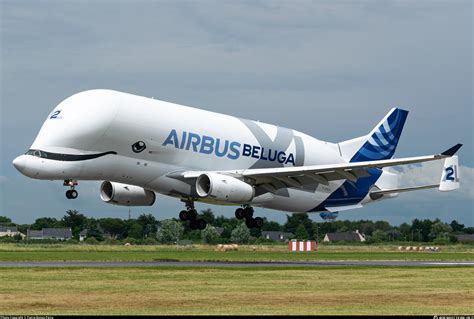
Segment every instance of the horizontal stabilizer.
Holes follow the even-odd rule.
[[[435,188],[439,187],[439,184],[433,184],[435,185],[430,185],[411,187],[401,188],[391,189],[381,190],[371,191],[370,194],[379,195],[383,195],[395,193],[399,193],[413,191],[427,189]]]
[[[358,204],[354,205],[340,206],[329,207],[325,207],[326,210],[330,212],[336,212],[353,209],[360,208],[364,207],[362,206],[364,205]]]

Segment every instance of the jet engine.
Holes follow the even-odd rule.
[[[221,201],[235,203],[242,203],[249,202],[254,196],[254,188],[250,185],[236,178],[226,175],[214,173],[204,173],[199,176],[196,181],[196,191],[199,196],[203,198],[209,198]]]
[[[154,204],[156,197],[155,193],[153,191],[147,190],[141,187],[108,181],[104,181],[101,185],[100,190],[100,195],[102,200],[107,203],[123,206],[151,206]]]

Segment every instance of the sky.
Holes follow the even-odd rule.
[[[61,218],[67,209],[76,209],[90,217],[110,217],[127,218],[129,209],[100,202],[98,182],[80,182],[78,200],[66,200],[62,181],[41,181],[29,179],[15,170],[11,163],[16,156],[28,150],[46,117],[56,105],[68,96],[87,89],[102,88],[121,91],[292,128],[322,140],[337,142],[367,134],[391,108],[397,106],[410,111],[395,157],[404,157],[439,153],[457,143],[465,144],[459,152],[461,168],[461,190],[446,193],[430,190],[401,194],[399,198],[340,213],[339,219],[364,219],[385,220],[396,225],[417,218],[438,218],[448,223],[454,219],[474,227],[473,66],[473,1],[465,1],[130,1],[0,1],[0,75],[0,127],[0,215],[7,216],[17,223],[30,223],[42,216]],[[402,184],[412,186],[439,181],[442,162],[398,168]],[[154,207],[132,208],[132,217],[151,212],[159,220],[175,217],[183,206],[178,200],[159,195]],[[288,213],[258,208],[255,215],[284,223]],[[233,216],[234,208],[197,204],[198,209],[210,208],[218,215]],[[321,221],[317,213],[310,218]]]

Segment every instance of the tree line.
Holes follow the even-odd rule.
[[[46,217],[37,218],[33,224],[17,225],[8,217],[0,216],[0,224],[4,225],[16,225],[18,230],[26,235],[28,229],[33,230],[40,230],[44,228],[59,228],[64,227],[71,228],[73,236],[77,241],[80,232],[87,230],[87,242],[115,241],[126,241],[134,243],[175,243],[183,240],[213,244],[218,243],[261,243],[270,241],[261,236],[263,231],[276,231],[290,233],[297,239],[322,241],[326,233],[358,231],[366,236],[367,243],[398,242],[433,242],[439,244],[456,243],[458,234],[474,234],[474,227],[466,227],[455,220],[445,223],[438,219],[415,219],[410,223],[404,223],[398,226],[391,225],[386,221],[359,220],[355,221],[339,220],[328,222],[313,222],[306,213],[286,215],[287,219],[284,224],[264,219],[264,226],[260,229],[248,229],[242,221],[235,218],[229,218],[222,216],[215,216],[211,209],[201,210],[201,216],[209,225],[203,230],[191,230],[188,222],[182,222],[177,219],[158,220],[151,214],[141,214],[138,218],[125,220],[118,218],[94,218],[88,217],[76,210],[68,210],[62,218]]]

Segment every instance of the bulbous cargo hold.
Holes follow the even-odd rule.
[[[251,201],[253,199],[255,192],[252,186],[236,178],[226,175],[214,173],[204,173],[199,176],[196,181],[196,191],[199,196],[203,198],[209,197],[216,200],[225,202],[236,203],[243,203]]]
[[[100,195],[102,200],[107,203],[112,204],[123,206],[152,206],[156,200],[156,196],[153,191],[147,190],[141,187],[108,181],[104,181],[101,185],[100,190]]]

